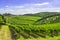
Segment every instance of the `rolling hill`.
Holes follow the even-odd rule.
[[[7,25],[11,31],[10,31],[12,34],[13,39],[14,39],[18,40],[16,39],[23,40],[29,40],[31,37],[31,40],[33,40],[33,38],[36,38],[36,39],[37,40],[37,39],[38,37],[39,39],[38,40],[40,40],[40,37],[43,38],[47,38],[47,35],[50,39],[51,36],[52,38],[56,36],[56,37],[60,36],[60,13],[58,12],[40,12],[42,13],[31,14],[17,15],[6,15],[8,16],[5,15],[4,17],[6,21],[6,24],[5,25]],[[0,22],[2,26],[4,24],[2,24],[4,21],[0,15],[0,17],[1,21],[0,19],[1,22]],[[56,17],[56,15],[57,15],[57,16]],[[49,39],[47,39],[47,40],[48,40]]]

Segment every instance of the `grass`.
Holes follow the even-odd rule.
[[[28,16],[18,16],[14,17],[8,17],[8,21],[7,19],[8,23],[13,24],[20,25],[21,24],[33,24],[36,20],[40,19],[40,17]],[[13,21],[13,19],[14,19],[14,20]],[[13,22],[14,22],[15,23],[13,23]]]
[[[55,37],[57,36],[52,37],[42,38],[43,37],[36,38],[32,38],[24,39],[21,35],[21,38],[17,40],[60,40],[60,36],[59,36]]]
[[[0,37],[2,40],[5,39],[5,40],[11,40],[11,34],[10,33],[9,27],[11,29],[11,33],[13,33],[12,35],[14,35],[14,37],[16,37],[16,39],[18,39],[18,40],[60,40],[60,22],[58,21],[58,19],[60,20],[60,19],[59,19],[60,17],[56,20],[53,16],[52,18],[48,18],[48,20],[47,19],[45,19],[42,21],[44,23],[44,20],[47,24],[40,24],[40,23],[37,24],[33,24],[36,23],[35,21],[36,21],[42,17],[35,17],[35,16],[11,16],[11,17],[6,17],[6,21],[7,21],[6,25],[2,25],[2,27],[0,31],[1,31],[1,37]],[[47,22],[52,22],[52,23],[47,23]],[[53,23],[53,21],[57,23]],[[7,27],[6,25],[8,25]],[[53,19],[54,19],[54,20]],[[53,21],[52,20],[53,20]],[[39,22],[39,21],[38,22]],[[58,22],[57,21],[58,21]],[[8,38],[8,39],[7,39]]]
[[[35,25],[32,24],[34,23],[36,20],[40,19],[40,17],[33,17],[33,16],[16,16],[16,17],[9,17],[8,24],[14,25],[15,27],[20,28],[19,30],[20,30],[20,33],[22,33],[22,34],[20,34],[21,35],[20,37],[19,40],[58,40],[59,39],[57,36],[55,37],[55,35],[60,35],[60,23],[51,23],[51,24],[49,24],[47,23],[47,24],[43,24],[41,25],[41,24],[38,24],[38,25],[35,24]],[[50,34],[53,35],[53,37],[46,37],[46,38],[44,38],[40,36],[39,35],[42,35],[39,33],[41,29],[41,30],[44,31],[44,32],[41,32],[43,36],[45,35],[45,36],[47,36],[47,35],[49,36],[48,34]],[[34,36],[39,36],[40,37],[34,38]],[[29,35],[29,33],[31,33],[32,32],[32,34]],[[25,25],[25,24],[28,24],[28,25]],[[28,36],[31,36],[31,37],[28,37]],[[27,39],[25,37],[28,37]],[[27,31],[29,31],[29,33]],[[50,32],[52,32],[51,34]],[[40,34],[38,35],[38,33]],[[47,35],[45,35],[46,33]],[[53,19],[54,17],[52,19]],[[48,21],[49,22],[49,20]],[[22,32],[22,31],[24,31]],[[46,32],[44,33],[44,32]],[[51,19],[51,18],[50,19]],[[16,30],[16,29],[15,29]],[[52,30],[52,31],[51,30]],[[58,33],[57,32],[58,32]],[[37,35],[36,34],[37,34]],[[57,38],[58,38],[58,39]]]

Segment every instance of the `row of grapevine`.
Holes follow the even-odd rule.
[[[25,38],[34,37],[35,38],[40,37],[40,36],[45,38],[47,35],[53,37],[53,36],[57,36],[60,35],[60,32],[59,34],[60,30],[60,23],[47,24],[49,23],[45,24],[41,25],[42,24],[32,24],[35,23],[35,18],[32,22],[32,19],[28,19],[31,17],[27,18],[23,17],[24,18],[20,17],[22,18],[18,17],[9,17],[7,21],[9,21],[6,23],[8,23],[11,30],[13,31],[14,37],[15,39],[15,37],[18,38],[21,36],[23,36]],[[51,22],[54,18],[54,22],[56,19],[55,18],[57,17],[52,17],[52,18],[48,18],[47,21],[48,23],[50,20],[51,19]],[[41,17],[37,17],[36,20],[40,18]],[[60,17],[57,18],[58,20],[59,18]]]
[[[47,24],[52,23],[56,23],[60,22],[60,16],[55,16],[53,17],[45,18],[40,21],[39,19],[36,23],[35,21],[35,24]]]

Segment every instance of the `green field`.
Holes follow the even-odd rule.
[[[30,14],[30,15],[25,14],[25,15],[19,15],[17,16],[17,15],[8,15],[8,16],[4,15],[4,18],[2,18],[2,16],[0,16],[0,24],[1,24],[1,26],[3,25],[7,25],[8,26],[8,28],[6,28],[6,30],[10,30],[11,35],[10,35],[12,37],[11,39],[13,40],[60,40],[60,13],[57,13],[57,12],[42,12],[42,13],[37,13],[37,14]],[[5,30],[2,26],[0,29],[4,29]],[[6,34],[8,35],[7,33]],[[6,20],[4,21],[4,20]],[[6,22],[5,22],[6,21]],[[8,33],[9,33],[9,32]],[[5,34],[5,33],[4,34]]]

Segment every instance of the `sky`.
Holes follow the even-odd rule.
[[[0,0],[0,12],[1,14],[5,13],[9,13],[18,15],[21,14],[19,15],[28,14],[32,13],[33,14],[39,12],[60,12],[60,0]]]

